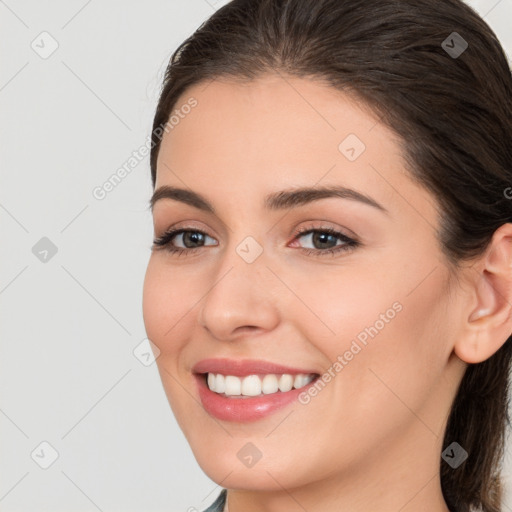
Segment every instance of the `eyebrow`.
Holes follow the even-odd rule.
[[[389,213],[387,209],[371,197],[352,189],[341,186],[330,186],[326,187],[302,188],[281,191],[273,193],[265,197],[264,206],[270,210],[275,211],[293,208],[313,202],[321,199],[335,197],[357,201],[375,208],[387,214]],[[162,199],[169,199],[181,202],[208,213],[216,214],[216,210],[213,206],[205,197],[194,191],[165,185],[158,188],[153,194],[149,202],[150,207],[152,211],[156,202]]]

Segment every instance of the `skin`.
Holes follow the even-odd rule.
[[[457,277],[446,261],[435,236],[439,221],[435,197],[409,179],[397,137],[358,101],[317,81],[270,73],[249,83],[221,80],[191,86],[179,99],[176,109],[193,96],[199,104],[163,137],[157,165],[156,187],[170,185],[195,190],[213,203],[216,215],[170,199],[158,200],[153,207],[154,230],[157,237],[173,226],[205,231],[208,237],[194,254],[176,256],[165,250],[152,250],[144,283],[143,312],[147,335],[160,350],[157,365],[168,400],[202,470],[228,492],[229,512],[270,511],[448,512],[441,490],[439,470],[443,436],[450,407],[467,364],[484,361],[499,349],[511,332],[511,223],[498,229],[485,255],[460,267]],[[267,360],[324,373],[366,327],[372,326],[397,300],[402,308],[353,358],[307,405],[296,403],[252,424],[221,421],[209,416],[201,405],[190,368],[204,357],[220,357]],[[388,214],[356,200],[333,197],[284,211],[266,211],[262,199],[270,193],[294,187],[344,185],[372,197],[388,210]],[[294,228],[330,227],[361,242],[359,247],[332,255],[306,254],[302,248],[325,251],[307,235],[294,239]],[[349,161],[337,148],[348,134],[356,134],[367,148],[354,162]],[[262,247],[263,253],[249,265],[235,249],[249,235]],[[249,469],[236,455],[248,441],[259,449],[263,457]],[[173,240],[176,247],[195,247],[179,236]],[[334,237],[328,247],[345,243]]]

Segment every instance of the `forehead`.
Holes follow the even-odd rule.
[[[187,170],[192,170],[199,161],[202,167],[205,158],[210,159],[210,163],[225,166],[230,162],[245,161],[245,165],[238,171],[258,165],[273,172],[279,165],[311,162],[330,159],[333,163],[342,162],[347,169],[356,170],[359,166],[356,160],[347,160],[347,156],[357,156],[364,149],[363,159],[371,153],[380,155],[379,162],[399,158],[399,147],[393,133],[380,123],[377,116],[368,109],[345,94],[316,80],[269,74],[249,82],[229,80],[216,80],[197,84],[189,88],[178,98],[160,148],[159,157],[167,163],[171,160],[176,164],[187,161]],[[355,147],[356,155],[342,154],[340,146],[347,138]],[[187,106],[192,101],[196,102],[193,108]]]
[[[190,110],[188,114],[174,115],[171,125],[172,138],[168,132],[166,140],[206,136],[216,142],[237,143],[248,149],[263,141],[269,149],[287,149],[294,140],[293,148],[296,152],[298,144],[304,142],[325,148],[329,145],[337,151],[339,142],[349,133],[356,134],[361,140],[372,139],[373,144],[386,139],[391,150],[393,133],[380,123],[378,116],[361,102],[317,79],[309,79],[272,74],[266,74],[254,80],[247,81],[220,79],[196,84],[185,91],[177,100],[173,113],[180,114],[180,110]],[[192,109],[185,107],[193,99],[197,105]]]

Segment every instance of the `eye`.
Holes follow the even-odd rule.
[[[329,227],[323,228],[314,228],[299,230],[295,232],[295,240],[302,238],[308,239],[313,246],[313,249],[307,248],[302,248],[306,253],[318,256],[333,255],[339,252],[352,250],[360,245],[359,242]],[[337,243],[341,241],[341,245]]]
[[[309,242],[313,244],[314,248],[298,247],[307,254],[316,256],[333,255],[340,252],[352,250],[360,245],[359,242],[329,227],[323,228],[314,228],[298,230],[294,233],[294,242],[301,238],[309,238]],[[179,255],[193,252],[205,246],[206,239],[215,240],[205,233],[196,229],[170,229],[161,236],[154,240],[153,244],[154,250],[165,249],[173,254]],[[181,242],[181,246],[176,246],[175,241]],[[219,245],[216,243],[210,245]]]
[[[155,249],[164,248],[172,253],[182,254],[188,252],[195,251],[203,246],[206,238],[214,239],[210,237],[205,233],[196,229],[171,229],[166,232],[160,237],[156,238],[153,243]],[[173,245],[175,240],[181,241],[182,247]]]

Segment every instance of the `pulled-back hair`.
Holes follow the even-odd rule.
[[[161,140],[161,127],[167,123],[180,96],[192,85],[220,78],[249,81],[267,73],[282,73],[295,77],[320,79],[366,105],[400,136],[404,156],[410,176],[436,197],[442,215],[438,240],[446,260],[456,272],[462,261],[483,255],[497,227],[512,220],[512,203],[506,190],[512,183],[512,76],[503,49],[492,30],[471,8],[459,0],[234,0],[217,11],[175,50],[167,68],[154,120],[150,163],[154,188],[156,180],[156,163]],[[512,346],[510,337],[495,354],[481,363],[468,365],[452,405],[443,441],[443,450],[455,440],[468,452],[468,458],[455,470],[439,456],[442,492],[449,509],[460,511],[501,512],[503,489],[500,475],[508,424],[509,373]]]

